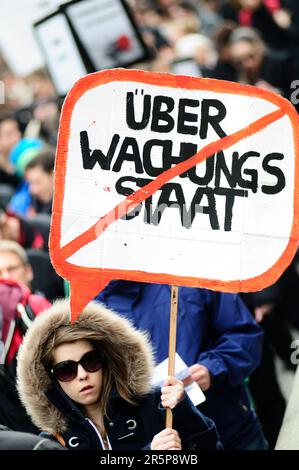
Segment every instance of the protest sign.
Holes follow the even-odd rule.
[[[65,14],[81,46],[85,51],[94,69],[99,70],[116,67],[124,67],[144,60],[148,58],[148,51],[132,15],[125,1],[121,0],[73,0],[60,6]]]
[[[241,292],[259,290],[275,281],[293,258],[298,242],[298,163],[298,116],[291,104],[280,96],[258,88],[222,81],[118,69],[88,75],[75,84],[66,99],[62,112],[55,171],[55,190],[49,252],[56,271],[71,282],[71,301],[73,318],[111,279],[121,279],[203,287],[226,292]]]
[[[58,11],[51,14],[34,24],[34,30],[36,38],[43,54],[56,90],[59,96],[65,96],[77,80],[89,71],[85,66],[84,55],[82,56],[74,38],[70,27],[63,13]]]
[[[127,5],[123,0],[74,0],[61,4],[57,10],[37,21],[33,25],[35,36],[40,47],[58,95],[64,97],[79,78],[90,72],[115,67],[125,67],[148,59],[149,52]]]

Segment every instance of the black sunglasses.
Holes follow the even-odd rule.
[[[55,377],[58,381],[65,382],[72,381],[77,376],[78,368],[78,363],[88,372],[92,373],[98,371],[102,368],[102,353],[98,350],[93,350],[84,354],[79,361],[69,360],[63,361],[58,363],[52,368],[51,372]]]

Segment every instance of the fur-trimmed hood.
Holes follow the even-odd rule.
[[[51,385],[51,380],[41,361],[43,346],[53,332],[59,327],[70,323],[70,307],[69,300],[59,300],[49,309],[40,314],[35,320],[27,332],[18,353],[17,380],[17,385],[20,398],[32,420],[39,428],[52,434],[61,433],[67,428],[66,418],[48,399],[45,394]],[[100,341],[108,338],[113,347],[117,347],[121,356],[126,358],[128,382],[130,388],[135,395],[140,396],[147,394],[151,389],[151,377],[153,365],[153,360],[151,348],[145,334],[138,331],[125,319],[98,303],[90,302],[74,323],[74,327],[92,330],[96,334],[96,338]]]

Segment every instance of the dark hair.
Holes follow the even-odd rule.
[[[26,165],[25,172],[29,169],[35,168],[37,167],[41,167],[45,173],[47,173],[51,174],[54,170],[55,158],[55,154],[54,149],[50,148],[46,148],[42,150]]]
[[[237,23],[236,23],[232,21],[224,21],[220,26],[215,29],[212,39],[214,40],[216,48],[219,52],[222,48],[229,45],[230,43],[231,36],[233,32],[237,27]]]

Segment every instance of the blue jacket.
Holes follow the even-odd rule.
[[[212,376],[212,386],[206,394],[207,401],[200,406],[201,411],[212,418],[216,424],[225,449],[243,449],[261,433],[260,423],[250,403],[247,391],[244,385],[244,379],[250,375],[259,364],[262,346],[262,330],[256,323],[238,295],[215,292],[204,289],[179,287],[179,296],[176,350],[189,367],[197,362],[206,365]],[[139,283],[124,281],[112,281],[99,295],[97,299],[131,321],[138,329],[149,332],[155,353],[157,362],[164,360],[168,355],[169,314],[170,310],[170,287],[166,285]]]

